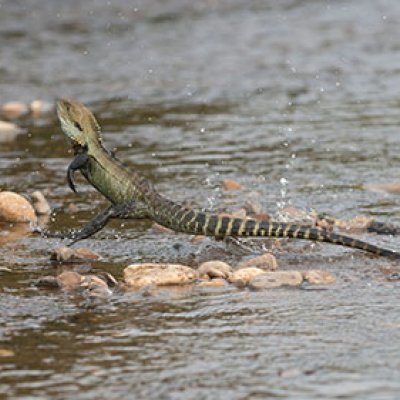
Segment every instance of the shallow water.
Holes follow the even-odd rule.
[[[299,1],[136,1],[0,1],[0,102],[19,100],[27,102],[39,98],[50,102],[59,96],[71,96],[89,104],[103,126],[105,144],[128,164],[146,174],[166,196],[216,210],[236,210],[248,199],[256,199],[271,213],[285,205],[309,208],[347,218],[361,214],[400,224],[400,196],[359,190],[361,183],[398,181],[398,118],[400,74],[399,33],[400,6],[397,1],[331,2]],[[0,398],[114,398],[206,399],[307,398],[396,399],[400,388],[400,307],[399,282],[387,280],[386,271],[400,272],[397,263],[339,247],[295,241],[274,249],[281,269],[322,268],[335,274],[339,283],[324,290],[281,290],[254,292],[232,288],[163,291],[149,298],[139,293],[116,293],[108,300],[91,303],[85,296],[36,289],[33,283],[40,276],[57,274],[46,253],[60,243],[26,235],[2,226],[0,264],[13,272],[0,272],[0,348],[14,351],[14,356],[0,358]],[[13,140],[0,143],[0,187],[25,194],[42,189],[56,211],[50,229],[79,226],[107,203],[79,178],[79,196],[70,192],[65,177],[71,155],[54,115],[37,120],[26,118],[18,122],[28,130]],[[135,261],[174,261],[193,265],[217,257],[236,263],[248,255],[234,245],[210,240],[194,245],[188,236],[162,235],[151,230],[149,223],[126,222],[123,227],[116,222],[94,237],[81,243],[104,256],[92,265],[121,278],[123,267]],[[233,179],[245,185],[246,192],[227,194],[220,189],[224,179]],[[364,235],[364,239],[399,250],[398,239]],[[260,240],[248,242],[254,256],[263,250]],[[66,211],[71,202],[80,210],[74,214]]]

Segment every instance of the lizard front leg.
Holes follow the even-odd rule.
[[[127,203],[119,204],[110,206],[97,215],[82,228],[78,230],[74,230],[64,233],[52,233],[45,231],[41,233],[42,237],[48,237],[66,239],[70,239],[71,241],[70,245],[78,241],[89,237],[102,229],[108,223],[110,219],[143,219],[149,217],[147,206],[141,203],[134,201]]]
[[[81,169],[85,167],[89,159],[89,156],[85,153],[78,153],[68,167],[67,174],[67,178],[68,184],[72,191],[76,193],[76,187],[74,179],[74,172]]]

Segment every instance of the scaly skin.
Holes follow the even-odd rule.
[[[206,212],[193,210],[165,198],[156,191],[152,184],[137,171],[130,171],[103,147],[100,132],[100,127],[94,116],[83,104],[71,99],[60,99],[57,104],[57,111],[63,132],[71,139],[75,152],[75,158],[68,168],[68,183],[75,192],[74,171],[79,170],[89,182],[113,204],[97,216],[80,230],[61,236],[67,237],[75,241],[85,238],[102,229],[110,218],[147,218],[176,231],[192,234],[199,234],[221,238],[230,236],[235,237],[282,237],[304,239],[335,244],[366,251],[378,255],[400,258],[400,253],[379,247],[357,239],[322,229],[305,227],[291,224],[226,217]]]

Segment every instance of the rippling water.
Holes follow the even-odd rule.
[[[103,126],[105,142],[130,166],[140,169],[169,197],[216,210],[235,210],[255,196],[270,213],[287,204],[347,217],[363,214],[400,224],[399,196],[359,190],[361,183],[398,181],[399,149],[398,120],[400,76],[399,30],[400,7],[397,1],[207,1],[96,1],[0,1],[0,102],[15,100],[27,102],[39,98],[50,102],[59,96],[70,96],[89,103]],[[15,356],[0,358],[0,398],[113,398],[208,399],[309,398],[397,399],[400,387],[400,306],[399,283],[386,280],[385,269],[399,270],[396,263],[333,246],[292,241],[276,253],[281,269],[322,268],[336,275],[339,283],[324,290],[281,290],[254,292],[232,288],[165,291],[148,298],[136,293],[115,293],[110,300],[93,304],[82,296],[36,289],[31,282],[44,275],[56,274],[46,252],[59,242],[12,233],[21,239],[12,241],[2,227],[0,266],[13,269],[11,273],[0,272],[0,348],[14,351]],[[79,179],[80,197],[70,192],[65,182],[66,168],[72,158],[54,115],[47,118],[17,121],[28,131],[11,141],[0,142],[0,188],[25,193],[42,189],[57,212],[50,228],[77,227],[106,205],[103,199]],[[149,223],[128,223],[122,228],[116,222],[83,244],[104,255],[104,260],[93,265],[121,277],[123,267],[134,261],[178,261],[192,265],[217,256],[236,264],[243,257],[236,247],[210,240],[194,246],[187,236],[159,235],[149,229]],[[229,195],[220,190],[222,180],[231,178],[244,184],[248,193]],[[365,236],[368,240],[399,250],[397,238]],[[80,209],[73,215],[65,211],[71,202]],[[251,241],[254,256],[262,246]]]

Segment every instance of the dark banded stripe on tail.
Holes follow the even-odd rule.
[[[181,207],[181,209],[174,208],[174,215],[176,219],[168,225],[172,228],[178,231],[194,234],[201,234],[221,238],[230,236],[239,237],[269,237],[294,238],[324,242],[340,245],[351,248],[363,250],[378,255],[391,257],[400,259],[400,253],[389,249],[382,248],[354,238],[318,228],[311,228],[298,225],[266,221],[258,221],[251,219],[247,219],[235,218],[202,212],[197,212],[187,208]]]

